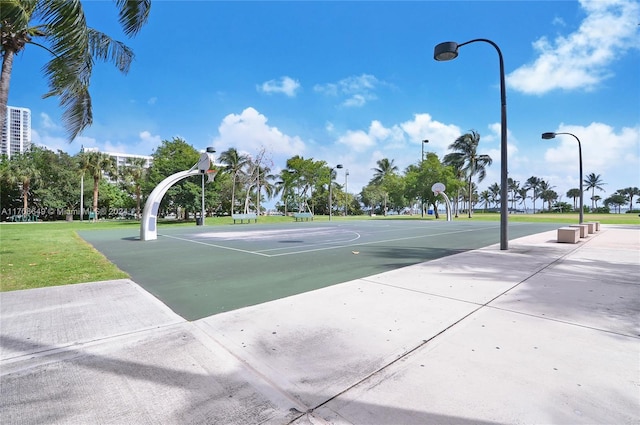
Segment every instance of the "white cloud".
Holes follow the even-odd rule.
[[[278,155],[292,156],[302,154],[305,150],[305,143],[297,136],[291,136],[284,134],[276,127],[272,127],[267,124],[267,118],[252,107],[248,107],[239,114],[228,114],[222,121],[218,129],[220,135],[213,141],[219,152],[231,147],[254,154],[260,151],[263,147],[269,152]]]
[[[43,129],[52,130],[61,130],[62,128],[59,124],[53,121],[50,116],[46,113],[42,112],[40,115],[41,121],[41,125]]]
[[[419,144],[424,140],[428,140],[429,151],[435,151],[444,152],[453,141],[462,134],[460,128],[452,124],[446,124],[433,120],[430,114],[424,113],[414,115],[413,120],[401,123],[400,126],[404,132],[408,135],[409,140],[414,143]]]
[[[386,84],[372,75],[367,74],[363,74],[359,76],[351,76],[341,80],[336,83],[318,84],[314,86],[314,91],[328,96],[343,97],[347,98],[342,102],[342,106],[349,107],[360,107],[364,105],[368,102],[377,98],[374,92],[378,86]]]
[[[278,80],[270,80],[261,84],[257,86],[257,90],[264,93],[269,94],[280,93],[284,94],[289,97],[295,97],[297,91],[301,86],[299,82],[287,76],[283,76]]]
[[[611,126],[601,123],[593,123],[586,127],[561,124],[556,132],[564,132],[573,134],[579,138],[582,149],[583,171],[584,176],[590,173],[603,174],[606,182],[606,173],[624,174],[629,180],[629,186],[635,185],[639,179],[638,170],[640,166],[640,127],[632,128],[625,127],[617,134]],[[577,175],[579,171],[579,164],[578,145],[576,139],[568,135],[559,135],[548,142],[556,142],[554,146],[547,149],[544,156],[546,162],[553,167],[560,167],[564,170],[569,170],[569,173]]]
[[[640,4],[630,0],[584,0],[580,2],[587,15],[576,32],[565,36],[559,36],[551,42],[544,36],[533,43],[533,47],[540,54],[533,63],[518,68],[507,76],[507,82],[513,89],[529,94],[542,94],[555,89],[573,90],[578,89],[592,90],[602,81],[612,75],[607,66],[627,50],[640,48],[638,33],[638,17],[640,13]]]

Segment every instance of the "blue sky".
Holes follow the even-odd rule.
[[[430,141],[425,150],[443,156],[455,138],[474,128],[482,136],[478,151],[494,158],[480,189],[500,181],[500,119],[499,64],[496,50],[486,42],[461,46],[457,60],[436,63],[432,50],[439,42],[486,38],[495,42],[503,52],[507,85],[509,176],[523,183],[530,176],[543,177],[568,202],[566,191],[579,185],[577,141],[568,135],[542,141],[540,134],[549,131],[573,133],[581,139],[585,174],[599,173],[605,183],[602,200],[618,189],[640,185],[640,2],[627,0],[543,1],[278,2],[154,1],[148,23],[136,38],[128,39],[119,30],[113,1],[85,1],[88,24],[133,47],[136,57],[129,75],[122,75],[110,64],[95,65],[90,90],[93,98],[94,125],[71,143],[66,142],[57,99],[41,99],[47,88],[40,69],[47,59],[47,53],[31,45],[15,60],[8,104],[32,109],[34,142],[74,154],[83,146],[118,152],[150,155],[162,140],[179,136],[199,150],[213,145],[219,153],[231,146],[254,156],[264,147],[276,173],[293,154],[342,165],[349,170],[348,190],[357,193],[370,179],[377,160],[389,157],[401,170],[420,159],[423,138]],[[585,194],[585,205],[590,205],[590,194]],[[343,169],[336,180],[344,182]]]

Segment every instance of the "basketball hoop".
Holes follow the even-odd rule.
[[[209,183],[213,182],[217,174],[218,170],[212,169],[211,170],[207,170],[205,173],[207,177],[207,183]]]

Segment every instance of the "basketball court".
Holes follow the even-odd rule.
[[[119,231],[80,231],[80,235],[130,276],[136,282],[187,320],[194,320],[220,313],[285,297],[486,246],[499,243],[499,222],[395,220],[378,220],[280,223],[276,224],[238,224],[225,226],[159,227],[157,240],[141,241],[138,234],[131,229]],[[511,223],[508,236],[512,239],[557,228],[558,223]]]

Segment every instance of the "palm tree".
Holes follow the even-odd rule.
[[[525,211],[527,210],[526,205],[526,201],[527,197],[528,189],[527,187],[522,187],[518,189],[517,193],[522,205],[523,205],[523,210]]]
[[[482,182],[486,175],[486,167],[492,165],[492,160],[490,156],[485,154],[478,154],[477,149],[480,139],[480,135],[472,129],[471,132],[458,137],[455,142],[448,147],[454,151],[444,156],[443,161],[445,165],[450,165],[462,169],[466,174],[468,186],[469,208],[468,216],[471,218],[472,210],[472,203],[471,199],[472,191],[472,182],[474,177],[478,175],[478,183]]]
[[[231,211],[232,215],[235,211],[235,189],[237,180],[243,169],[250,161],[250,159],[247,155],[239,154],[236,148],[230,148],[220,154],[220,162],[226,165],[226,172],[232,176],[232,188]]]
[[[508,184],[507,182],[508,189],[511,193],[511,206],[512,210],[515,209],[515,204],[517,192],[518,192],[520,183],[511,178],[508,178]]]
[[[374,175],[371,181],[372,184],[379,185],[384,181],[387,176],[394,174],[398,171],[398,167],[394,164],[394,160],[389,160],[388,158],[384,158],[377,161],[377,168],[373,168]]]
[[[86,157],[86,170],[93,179],[94,186],[93,187],[93,222],[97,221],[98,217],[98,206],[99,184],[103,176],[103,173],[112,174],[116,169],[116,165],[114,159],[107,154],[99,152],[89,152],[84,154]]]
[[[492,185],[488,187],[488,190],[490,194],[492,202],[493,201],[494,202],[494,206],[497,207],[499,200],[500,191],[500,187],[498,183],[493,183]]]
[[[134,55],[132,50],[122,43],[88,26],[80,0],[53,1],[49,0],[3,0],[0,9],[0,34],[2,41],[0,49],[2,56],[2,70],[0,76],[0,123],[5,123],[11,74],[15,57],[29,44],[43,48],[51,54],[52,58],[43,68],[48,81],[49,91],[44,97],[58,96],[63,110],[62,118],[71,141],[85,128],[92,124],[92,107],[91,98],[88,90],[94,59],[112,62],[122,73],[127,73],[133,60]],[[126,35],[130,37],[135,36],[146,23],[151,5],[151,0],[116,0],[119,16],[119,21]]]
[[[535,200],[539,197],[540,191],[540,186],[543,180],[538,177],[532,176],[526,180],[524,187],[533,192],[531,198],[533,202],[533,213],[535,214],[536,209],[535,208]]]
[[[606,184],[601,180],[601,176],[594,173],[589,173],[584,180],[584,183],[588,186],[584,189],[585,191],[591,189],[592,191],[592,198],[591,196],[592,204],[592,208],[596,208],[597,201],[595,198],[595,188],[602,191],[604,190],[601,186]]]
[[[124,180],[132,183],[136,199],[136,219],[140,219],[141,195],[142,182],[147,172],[147,160],[144,158],[129,157],[126,162],[126,167],[124,167],[122,172]]]
[[[487,190],[483,190],[479,195],[480,200],[484,203],[484,209],[485,211],[488,205],[491,201],[491,193]]]
[[[29,211],[28,206],[28,199],[31,186],[40,179],[40,172],[36,166],[31,156],[27,154],[19,154],[12,157],[9,161],[7,167],[3,171],[2,178],[10,185],[20,185],[20,188],[23,200],[23,208],[22,215],[27,216]]]
[[[579,198],[581,193],[579,189],[575,188],[574,188],[567,191],[566,196],[569,197],[573,199],[573,209],[576,210],[577,210],[576,199]]]
[[[629,201],[629,210],[633,210],[633,198],[636,196],[640,196],[640,189],[637,187],[629,187],[624,189],[618,190],[619,193],[627,196]]]
[[[539,196],[543,201],[542,211],[544,209],[545,201],[549,201],[549,209],[551,208],[550,201],[557,198],[556,192],[551,190],[555,187],[551,186],[549,182],[542,180],[541,179],[538,187],[539,189]],[[554,199],[553,194],[556,194]]]

